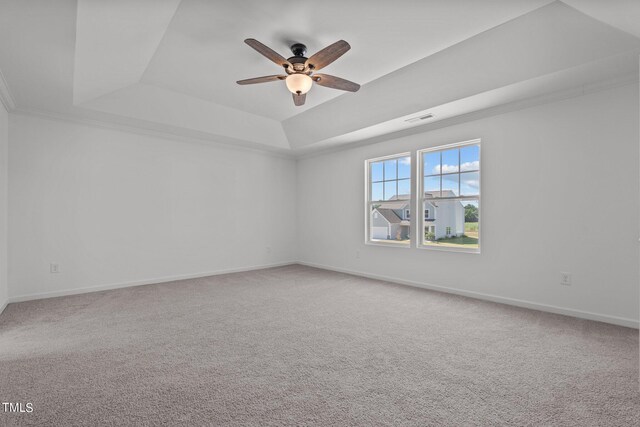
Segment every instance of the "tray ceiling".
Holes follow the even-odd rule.
[[[231,2],[214,2],[203,0],[143,0],[108,2],[97,0],[28,1],[10,0],[0,4],[0,67],[19,111],[129,126],[182,136],[279,151],[301,151],[330,144],[344,144],[403,129],[407,125],[403,118],[430,109],[447,111],[435,120],[467,113],[474,108],[487,108],[554,90],[637,74],[637,56],[640,49],[640,3],[621,0],[605,3],[592,0],[491,0],[377,2],[374,8],[369,1],[325,1],[319,8],[317,2],[287,0]],[[362,90],[354,95],[314,85],[304,107],[295,107],[283,82],[239,87],[235,80],[280,72],[276,66],[242,43],[248,37],[256,38],[287,57],[291,42],[305,42],[310,54],[341,38],[349,42],[353,49],[323,71],[363,84]]]

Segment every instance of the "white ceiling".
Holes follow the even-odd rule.
[[[450,117],[540,94],[552,87],[556,90],[637,72],[637,63],[628,59],[640,51],[640,1],[567,0],[563,3],[546,0],[410,0],[397,2],[280,0],[227,2],[204,0],[29,0],[3,0],[0,4],[0,67],[18,110],[147,129],[184,136],[281,151],[308,149],[330,141],[343,144],[402,129],[406,115],[440,107]],[[314,85],[304,107],[295,107],[283,82],[238,87],[236,80],[281,72],[276,66],[243,43],[244,38],[257,38],[287,58],[291,42],[306,43],[309,55],[340,38],[349,41],[353,49],[322,71],[363,84],[362,90],[354,95]],[[542,39],[532,40],[534,32],[546,26]],[[500,96],[477,97],[502,89]],[[480,71],[475,75],[463,72],[471,67]]]
[[[76,37],[74,80],[74,103],[78,104],[96,98],[140,81],[154,54],[158,48],[181,0],[166,0],[151,2],[80,0],[77,4]]]

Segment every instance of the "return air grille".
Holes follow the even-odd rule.
[[[429,119],[434,117],[434,115],[430,113],[424,115],[407,119],[406,118],[405,122],[412,123],[424,120]]]

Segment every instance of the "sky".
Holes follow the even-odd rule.
[[[424,176],[424,188],[426,192],[437,192],[441,190],[451,190],[455,195],[470,196],[479,195],[479,145],[471,145],[464,147],[432,152],[425,152],[422,156]],[[403,157],[398,159],[394,159],[371,163],[371,192],[372,200],[388,200],[399,194],[411,194],[411,172],[410,157]]]

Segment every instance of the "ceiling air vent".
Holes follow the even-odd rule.
[[[424,120],[429,119],[434,117],[434,115],[430,113],[428,113],[426,114],[421,116],[410,118],[405,120],[405,122],[412,123],[413,123]]]

